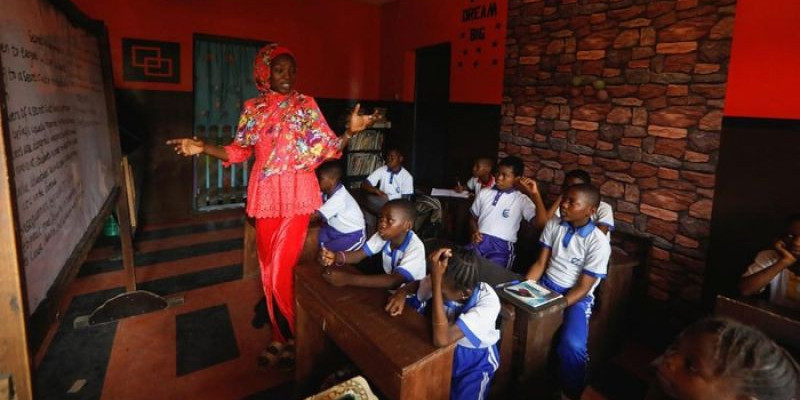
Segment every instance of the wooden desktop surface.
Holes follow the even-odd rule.
[[[449,399],[450,381],[455,344],[441,348],[435,347],[432,342],[430,321],[411,309],[406,309],[400,316],[392,317],[383,310],[390,293],[383,289],[332,286],[322,279],[322,268],[314,262],[305,262],[296,267],[296,333],[297,351],[296,380],[302,393],[314,392],[319,376],[314,376],[320,366],[329,364],[332,350],[331,341],[342,351],[383,394],[393,399]],[[355,272],[355,267],[340,267]]]

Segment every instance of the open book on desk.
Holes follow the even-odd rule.
[[[552,291],[532,280],[528,280],[520,282],[510,282],[506,284],[501,284],[498,288],[502,287],[503,291],[511,295],[514,299],[527,306],[533,309],[537,309],[562,297],[559,293]]]
[[[465,199],[469,198],[469,191],[466,190],[459,193],[451,189],[433,188],[431,192],[431,196],[450,197],[465,198]]]

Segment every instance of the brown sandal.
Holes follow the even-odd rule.
[[[261,352],[258,357],[258,362],[259,366],[266,367],[270,367],[276,364],[279,360],[279,358],[284,350],[285,344],[280,342],[274,341],[268,345],[266,349]]]

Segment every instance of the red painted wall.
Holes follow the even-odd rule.
[[[800,60],[798,49],[800,42],[800,27],[797,19],[800,14],[800,0],[772,0],[767,2],[756,0],[738,0],[735,18],[732,50],[724,114],[728,116],[737,116],[800,119],[800,75],[797,71]]]
[[[455,102],[493,104],[500,104],[502,99],[503,74],[507,13],[507,0],[401,0],[382,6],[380,33],[381,41],[380,98],[390,100],[414,101],[414,53],[417,48],[447,42],[451,43],[450,101]],[[465,10],[474,7],[490,6],[496,4],[496,15],[480,18],[470,18],[466,23],[463,19]],[[485,39],[480,40],[470,40],[470,29],[484,28]]]
[[[73,0],[78,7],[92,18],[104,20],[109,30],[115,86],[119,88],[182,91],[192,91],[192,54],[193,34],[198,33],[249,39],[276,41],[288,46],[295,53],[298,63],[298,90],[319,97],[370,99],[378,99],[380,56],[380,6],[348,0],[285,0],[277,1],[237,0],[233,1],[217,0],[194,1],[184,0],[165,1],[161,0],[116,1],[106,0]],[[179,84],[131,82],[122,81],[121,38],[134,38],[178,42],[181,46],[181,75]]]

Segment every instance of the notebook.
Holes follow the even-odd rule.
[[[516,283],[510,283],[503,286],[503,290],[515,299],[529,307],[536,309],[543,307],[545,305],[563,297],[561,294],[550,290],[531,280],[527,280]]]

